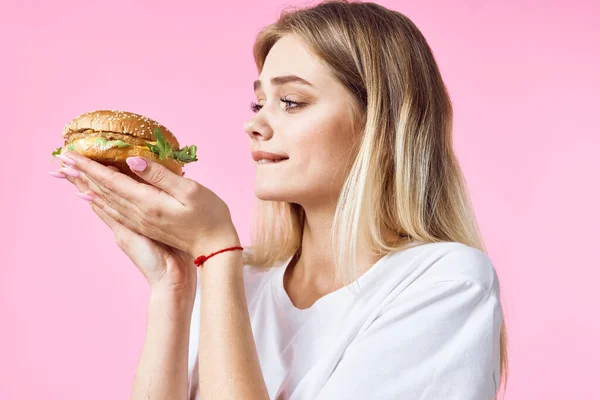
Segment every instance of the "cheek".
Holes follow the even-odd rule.
[[[339,169],[349,168],[352,156],[351,141],[342,133],[338,125],[338,128],[332,127],[325,129],[315,130],[313,135],[305,133],[302,137],[292,143],[290,147],[291,151],[290,156],[293,160],[295,164],[301,172],[325,175],[330,178]]]
[[[352,156],[351,152],[352,142],[346,115],[341,115],[337,109],[327,109],[317,115],[312,115],[286,130],[285,143],[290,155],[289,173],[300,176],[302,180],[310,178],[312,184],[336,185],[336,188],[346,175],[351,166]]]
[[[294,175],[293,181],[298,182],[304,182],[303,186],[309,186],[314,188],[321,192],[328,192],[332,190],[336,191],[340,188],[346,174],[344,170],[344,152],[340,151],[340,146],[323,145],[320,147],[312,147],[291,163],[288,171]]]

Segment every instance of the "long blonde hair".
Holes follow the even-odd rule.
[[[351,125],[357,128],[356,150],[349,161],[352,165],[339,196],[332,227],[331,244],[338,281],[344,286],[357,278],[356,256],[359,244],[364,244],[377,255],[399,250],[411,242],[459,242],[486,252],[474,214],[462,172],[452,147],[452,125],[453,113],[450,98],[431,50],[424,37],[411,20],[402,14],[374,3],[342,0],[327,0],[309,8],[288,7],[282,11],[278,20],[260,31],[254,44],[253,53],[259,74],[272,46],[285,35],[291,34],[300,39],[328,68],[335,78],[348,89],[356,105],[351,114]],[[259,268],[268,268],[292,256],[300,249],[304,224],[304,210],[297,203],[256,200],[250,252],[244,253],[244,262]],[[500,334],[500,381],[506,388],[507,364],[507,340],[504,318]],[[384,237],[385,230],[395,233],[396,238],[392,243]]]

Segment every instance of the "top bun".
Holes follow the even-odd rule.
[[[68,137],[73,134],[90,131],[90,133],[99,132],[110,132],[120,134],[128,135],[149,141],[156,141],[154,134],[154,129],[158,128],[163,135],[167,143],[175,150],[180,150],[180,146],[174,135],[165,127],[156,121],[144,116],[130,112],[113,109],[114,110],[98,110],[85,113],[78,116],[68,123],[63,130],[63,136],[67,142]]]

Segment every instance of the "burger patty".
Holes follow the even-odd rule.
[[[109,140],[120,140],[124,142],[129,143],[133,145],[145,146],[148,141],[140,138],[129,135],[119,133],[103,131],[97,132],[92,130],[88,130],[83,132],[73,133],[65,137],[67,144],[71,142],[76,140],[81,139],[88,137],[103,137]]]

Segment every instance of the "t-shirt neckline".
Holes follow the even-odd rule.
[[[295,254],[285,260],[276,271],[275,275],[271,281],[275,298],[280,308],[288,317],[297,322],[301,323],[305,321],[319,309],[326,304],[336,301],[340,302],[349,297],[343,295],[348,293],[351,286],[357,284],[361,286],[366,285],[371,278],[376,275],[375,273],[379,268],[394,252],[389,252],[377,261],[364,273],[353,282],[321,297],[314,302],[310,307],[303,309],[298,308],[294,305],[286,291],[283,284],[283,280],[286,269],[288,268]]]

